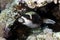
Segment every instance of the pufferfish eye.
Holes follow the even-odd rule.
[[[30,19],[30,16],[28,15],[24,15],[24,17],[27,17],[25,18]]]

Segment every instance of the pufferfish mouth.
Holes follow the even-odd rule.
[[[24,19],[23,18],[19,18],[18,20],[19,22],[24,23]]]

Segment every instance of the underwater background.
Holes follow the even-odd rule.
[[[60,0],[37,0],[39,1],[35,0],[0,0],[0,40],[60,40]]]

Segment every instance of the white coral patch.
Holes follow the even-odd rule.
[[[7,40],[4,38],[0,37],[0,40]]]
[[[58,33],[54,33],[53,36],[59,39],[60,39],[60,32],[56,32]]]
[[[46,28],[42,31],[45,33],[53,34],[51,33],[53,33],[52,29]]]
[[[40,7],[46,5],[47,3],[43,5],[44,4],[40,4],[43,2],[43,3],[47,0],[25,0],[26,4],[27,2],[28,7],[33,8],[37,7],[36,6]],[[37,2],[37,4],[33,3],[36,2]]]
[[[31,35],[26,39],[29,40],[36,40],[36,36],[35,35]]]

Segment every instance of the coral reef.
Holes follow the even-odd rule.
[[[4,32],[3,37],[5,37],[6,40],[60,40],[60,16],[59,7],[59,3],[57,3],[57,0],[56,1],[54,0],[55,1],[51,0],[52,1],[46,0],[48,1],[44,0],[37,0],[39,1],[35,0],[13,0],[12,2],[7,4],[5,8],[7,9],[2,10],[0,14],[0,23],[5,23],[2,29],[4,29],[1,34]]]

